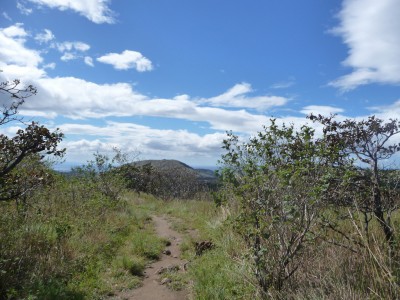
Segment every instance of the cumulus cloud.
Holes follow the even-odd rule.
[[[24,25],[18,22],[17,24],[4,28],[0,28],[0,65],[11,64],[15,64],[18,66],[31,66],[35,67],[42,62],[42,58],[38,51],[31,49],[25,48],[25,38],[27,35],[27,33],[22,26]]]
[[[56,65],[56,63],[52,62],[54,63],[50,63],[43,66],[44,69],[55,69]]]
[[[10,79],[17,78],[34,84],[40,92],[24,105],[25,114],[29,111],[40,111],[54,117],[59,115],[75,119],[132,116],[146,116],[174,118],[197,122],[207,122],[212,129],[224,131],[230,129],[240,132],[250,132],[261,127],[268,119],[265,115],[247,112],[245,108],[251,107],[263,108],[281,104],[285,99],[275,102],[267,97],[252,97],[247,94],[253,91],[249,84],[238,84],[223,94],[209,99],[202,99],[192,98],[187,95],[181,95],[171,99],[156,98],[147,96],[135,91],[131,85],[127,83],[100,84],[73,77],[60,77],[52,78],[47,75],[45,69],[38,66],[42,59],[36,51],[26,48],[23,41],[18,39],[26,34],[21,25],[14,25],[18,28],[8,28],[0,30],[0,68],[5,71],[0,74],[2,78],[7,75]],[[63,49],[75,49],[74,43],[64,44]],[[74,58],[67,53],[64,59]],[[230,109],[226,109],[221,106],[229,106]],[[51,67],[56,65],[47,65]]]
[[[85,56],[84,59],[85,64],[89,66],[94,67],[93,60],[91,57],[87,56]]]
[[[76,157],[77,161],[82,161],[82,153],[90,153],[94,151],[108,149],[112,146],[118,146],[124,149],[142,149],[155,157],[182,157],[182,160],[195,161],[208,155],[217,155],[226,130],[232,130],[244,136],[252,135],[270,122],[265,113],[256,112],[252,109],[264,110],[286,104],[290,99],[271,96],[255,96],[250,84],[240,82],[218,96],[207,98],[200,98],[188,95],[179,95],[173,98],[155,98],[140,93],[129,83],[100,84],[75,77],[50,77],[45,68],[56,65],[41,65],[42,60],[40,53],[26,47],[25,39],[29,38],[21,23],[9,27],[0,29],[0,69],[5,71],[0,73],[0,80],[19,78],[36,86],[39,91],[38,95],[27,100],[21,111],[22,115],[52,119],[55,123],[58,116],[82,121],[66,124],[58,124],[67,135],[67,139],[64,144]],[[184,130],[156,129],[132,123],[102,122],[105,117],[130,117],[132,116],[145,116],[180,119],[191,122],[201,122],[207,130],[217,132],[202,135]],[[344,112],[341,108],[326,106],[310,106],[303,107],[301,112],[305,114],[311,112],[326,114]],[[392,106],[371,108],[384,119],[392,114],[400,115],[400,101]],[[279,123],[292,123],[298,126],[308,121],[303,117],[286,116],[278,119]],[[87,124],[85,119],[96,118],[96,126]],[[72,45],[69,49],[77,51]],[[68,50],[68,45],[62,50]]]
[[[14,25],[10,26],[6,28],[3,28],[1,29],[4,35],[11,38],[16,38],[14,37],[22,38],[27,36],[28,34],[23,27],[23,23],[17,23]],[[23,42],[26,40],[22,40]]]
[[[60,52],[64,54],[59,58],[63,61],[68,61],[80,58],[82,58],[81,52],[85,52],[90,49],[90,45],[87,44],[83,42],[77,41],[64,41],[66,42],[58,43],[54,43],[53,42],[52,47],[57,49]],[[85,63],[87,64],[87,63],[84,58]]]
[[[79,41],[69,42],[71,41],[68,41],[64,42],[55,44],[55,47],[61,52],[70,51],[75,50],[80,52],[84,52],[90,49],[90,45],[87,44]]]
[[[141,54],[140,52],[128,50],[124,50],[121,54],[115,53],[109,53],[98,58],[97,57],[97,61],[107,64],[111,64],[115,69],[120,70],[125,70],[133,68],[140,72],[149,71],[153,70],[152,62]]]
[[[62,61],[66,61],[73,60],[79,58],[73,53],[69,52],[65,52],[60,58]]]
[[[50,8],[57,9],[62,11],[67,10],[71,10],[76,12],[85,17],[91,21],[98,24],[105,23],[114,23],[114,13],[109,7],[110,0],[67,0],[69,1],[61,0],[27,0],[40,6],[46,6]],[[18,2],[21,7],[23,5]]]
[[[249,133],[261,128],[269,119],[263,114],[249,113],[246,108],[266,109],[275,105],[283,105],[287,100],[268,96],[249,96],[253,92],[250,85],[245,83],[237,84],[226,92],[218,96],[207,99],[192,98],[187,95],[180,95],[171,99],[156,98],[147,96],[135,91],[131,85],[127,83],[100,84],[73,77],[60,77],[52,78],[47,75],[44,69],[37,66],[41,59],[38,53],[26,48],[22,42],[15,42],[19,35],[23,35],[22,30],[17,36],[8,37],[3,34],[4,39],[0,41],[0,56],[2,49],[9,49],[9,44],[15,44],[19,51],[11,51],[7,56],[3,54],[5,63],[0,63],[0,67],[5,71],[0,76],[7,74],[8,77],[25,79],[36,86],[40,92],[24,104],[24,114],[40,111],[50,117],[62,116],[74,119],[139,116],[147,116],[179,119],[196,122],[205,122],[212,129],[221,131],[230,130]],[[30,55],[37,55],[36,64],[29,64],[29,58],[24,59],[18,66],[13,60],[16,52],[23,50]],[[73,49],[66,44],[65,49]],[[67,56],[63,59],[73,58]]]
[[[207,99],[202,99],[201,102],[208,104],[215,107],[230,107],[245,108],[256,109],[260,111],[264,111],[272,107],[285,105],[288,101],[288,99],[283,97],[273,96],[266,96],[250,97],[246,94],[253,92],[250,84],[246,83],[241,83],[237,84],[226,92],[218,96]]]
[[[44,29],[44,32],[42,33],[40,33],[35,36],[35,40],[39,42],[40,43],[47,43],[55,38],[54,34],[48,29]]]
[[[175,149],[179,148],[183,151],[190,151],[194,152],[199,151],[210,150],[221,146],[221,139],[226,133],[216,133],[201,135],[182,130],[156,129],[133,123],[113,122],[109,121],[103,126],[98,126],[86,124],[77,124],[71,123],[61,124],[60,127],[62,131],[69,135],[83,135],[106,138],[105,140],[109,143],[114,143],[118,142],[129,143],[133,140],[134,144],[149,145],[155,141],[164,140]],[[158,148],[153,149],[158,151]]]
[[[88,138],[69,142],[64,145],[68,150],[68,155],[75,156],[77,159],[82,160],[82,153],[92,153],[96,151],[108,151],[113,147],[117,147],[123,149],[128,152],[135,152],[138,150],[143,153],[149,158],[178,158],[184,161],[191,161],[199,163],[201,160],[208,161],[212,158],[216,162],[221,152],[221,146],[222,140],[226,137],[225,133],[214,133],[201,135],[183,130],[154,129],[149,127],[132,123],[107,122],[102,126],[86,125],[70,123],[60,125],[61,130],[70,137],[85,135]],[[94,140],[90,140],[93,136]]]
[[[390,105],[380,106],[369,107],[369,109],[375,113],[378,117],[386,119],[390,119],[390,118],[394,119],[398,119],[400,115],[400,100],[398,100],[393,103],[393,104]]]
[[[52,78],[40,77],[33,82],[41,92],[25,104],[25,110],[38,110],[51,112],[74,119],[134,116],[146,116],[176,118],[185,120],[205,122],[209,124],[211,128],[218,130],[231,130],[242,132],[250,132],[262,127],[260,126],[268,120],[267,116],[250,113],[243,109],[237,110],[228,110],[220,108],[199,106],[196,102],[184,97],[179,97],[172,99],[151,98],[133,90],[132,86],[126,83],[106,84],[99,84],[72,77],[62,77]]]
[[[19,113],[21,116],[38,117],[43,117],[49,119],[54,119],[57,115],[56,113],[52,112],[41,111],[33,110],[29,110],[21,109],[20,108]]]
[[[400,54],[400,37],[399,33],[400,23],[400,2],[397,0],[344,0],[342,9],[339,14],[340,25],[332,30],[333,33],[339,35],[348,47],[348,56],[343,62],[344,66],[352,68],[352,72],[333,81],[330,84],[343,90],[350,90],[362,85],[373,83],[392,84],[400,84],[400,61],[398,58]]]
[[[303,107],[301,111],[300,112],[307,115],[312,113],[316,115],[320,114],[324,116],[328,116],[331,114],[336,114],[344,112],[344,109],[336,107],[328,106],[321,106],[315,105],[311,105],[309,106]]]
[[[42,71],[35,71],[29,68],[29,81],[37,87],[40,92],[24,104],[25,115],[30,111],[40,111],[54,117],[59,115],[74,119],[79,119],[113,117],[146,116],[173,118],[197,122],[204,122],[209,124],[210,128],[221,131],[232,130],[239,132],[254,132],[269,120],[265,115],[250,113],[243,109],[237,110],[228,110],[220,108],[201,106],[187,97],[178,97],[171,99],[151,98],[135,91],[130,84],[125,83],[107,84],[99,84],[72,77],[62,77],[50,78]],[[17,78],[28,71],[27,67],[16,67],[6,66],[4,70],[9,76]]]

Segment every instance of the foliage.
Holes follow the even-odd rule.
[[[354,155],[360,163],[368,165],[366,169],[360,168],[353,168],[353,173],[345,190],[340,190],[341,196],[345,196],[350,200],[349,203],[361,210],[364,214],[365,229],[368,236],[369,223],[373,215],[379,223],[389,244],[393,244],[395,237],[394,229],[391,223],[391,216],[393,212],[399,208],[399,202],[400,190],[392,187],[399,185],[398,176],[388,176],[390,172],[385,172],[380,164],[392,156],[396,153],[400,151],[400,143],[391,143],[391,138],[400,132],[400,121],[391,119],[390,121],[385,123],[384,120],[371,116],[364,120],[359,121],[347,119],[341,122],[334,119],[334,116],[327,117],[310,115],[310,119],[323,125],[323,140],[330,147],[334,147],[338,144],[342,145],[340,152],[343,157]],[[391,174],[397,175],[396,171]]]
[[[52,132],[47,128],[33,121],[23,129],[19,129],[14,137],[9,137],[4,134],[0,134],[0,201],[6,201],[20,198],[34,187],[40,185],[46,175],[41,172],[36,172],[32,170],[28,177],[23,178],[21,173],[17,171],[17,166],[21,164],[23,160],[28,158],[31,160],[35,159],[39,161],[44,157],[43,154],[61,157],[66,150],[56,148],[64,136],[58,129]],[[4,94],[12,100],[1,99],[2,107],[2,115],[0,118],[0,126],[14,121],[23,121],[18,116],[18,109],[24,103],[26,98],[36,94],[36,90],[32,85],[24,88],[19,88],[20,83],[19,79],[12,82],[4,82],[0,83],[0,94]],[[22,184],[23,181],[29,181],[27,185]]]
[[[143,192],[151,194],[164,200],[181,199],[194,199],[200,193],[208,190],[207,184],[200,182],[195,172],[189,169],[177,167],[172,167],[163,169],[154,167],[149,163],[142,165],[130,164],[122,167],[122,173],[127,182],[127,187],[139,193]]]
[[[97,299],[117,289],[138,287],[145,264],[158,256],[163,248],[163,242],[153,231],[148,212],[135,204],[132,200],[135,196],[129,194],[129,199],[120,193],[119,201],[115,201],[99,190],[95,184],[89,184],[90,178],[71,176],[66,177],[54,174],[51,182],[37,189],[32,190],[24,210],[21,210],[11,202],[0,203],[0,299]]]
[[[301,256],[307,243],[312,242],[314,238],[311,233],[314,227],[318,224],[319,212],[326,185],[326,179],[338,170],[332,167],[337,155],[323,143],[317,143],[314,138],[314,129],[304,126],[297,132],[292,125],[288,126],[284,125],[280,128],[276,125],[275,120],[271,120],[271,125],[260,132],[247,143],[240,143],[238,137],[230,133],[224,143],[224,147],[227,152],[222,158],[223,168],[221,174],[222,180],[227,187],[224,194],[218,196],[220,202],[222,196],[226,199],[230,197],[240,202],[240,212],[237,220],[238,230],[242,233],[251,249],[255,267],[256,276],[260,285],[267,294],[272,287],[279,290],[283,287],[284,281],[290,278],[299,267]],[[231,193],[227,198],[226,191]]]
[[[234,224],[245,240],[252,253],[256,278],[265,295],[281,295],[286,290],[284,284],[289,281],[292,286],[299,277],[295,271],[300,270],[306,274],[303,264],[314,251],[317,240],[326,243],[328,252],[330,246],[342,248],[355,256],[354,264],[366,273],[373,274],[374,281],[365,280],[376,293],[397,298],[399,289],[397,278],[399,261],[394,227],[391,222],[392,214],[399,208],[399,170],[383,170],[380,163],[400,150],[400,144],[390,144],[390,138],[399,132],[399,122],[395,119],[387,123],[374,117],[359,121],[347,120],[341,122],[335,121],[334,117],[310,116],[311,120],[322,124],[323,136],[315,136],[312,128],[304,126],[296,130],[293,125],[277,127],[275,120],[271,120],[271,124],[246,143],[241,143],[238,137],[230,132],[224,143],[225,153],[222,158],[222,168],[219,173],[223,183],[220,191],[216,196],[216,203],[237,212]],[[389,249],[382,244],[381,235],[377,235],[377,224],[382,230],[383,236],[390,245]],[[360,162],[368,164],[368,169],[359,167]]]
[[[18,110],[21,105],[25,102],[25,99],[37,94],[37,90],[34,86],[30,85],[22,88],[20,86],[20,80],[16,79],[11,82],[7,81],[3,82],[0,82],[0,93],[5,95],[11,99],[11,101],[5,99],[1,99],[2,107],[2,116],[0,119],[0,126],[10,122],[17,120],[22,120],[18,116]]]
[[[225,205],[217,207],[208,201],[189,201],[177,200],[166,202],[153,200],[144,195],[147,199],[139,202],[141,207],[157,213],[166,213],[170,215],[175,229],[180,231],[184,236],[181,245],[182,254],[184,259],[188,260],[187,273],[182,274],[189,282],[190,295],[194,299],[262,299],[267,296],[258,287],[254,272],[254,263],[250,249],[246,244],[237,228],[237,208],[233,205]],[[383,236],[379,229],[379,224],[371,222],[371,237],[374,242],[370,244],[370,248],[358,247],[356,243],[351,244],[356,252],[326,241],[326,239],[343,242],[345,238],[338,233],[331,231],[324,231],[324,227],[320,228],[315,228],[313,233],[319,235],[314,243],[307,243],[301,253],[299,268],[286,282],[280,291],[270,290],[268,299],[399,299],[399,289],[396,283],[395,273],[391,273],[389,268],[390,258],[381,246]],[[359,234],[351,219],[343,219],[339,217],[336,221],[339,230],[353,238]],[[194,247],[195,241],[212,240],[216,245],[214,249],[206,252],[201,256],[196,256]],[[332,220],[337,217],[332,211],[332,206],[324,203],[321,212]],[[399,222],[400,216],[397,212],[393,217],[394,223]],[[374,241],[373,235],[379,240]],[[364,237],[360,237],[361,242]]]
[[[126,181],[125,174],[121,166],[128,162],[128,155],[123,153],[118,148],[113,148],[114,155],[111,159],[107,154],[95,153],[93,160],[88,161],[86,165],[72,169],[72,172],[84,181],[86,181],[87,186],[92,186],[102,193],[105,196],[114,201],[118,201],[126,185]]]
[[[49,154],[59,157],[65,152],[57,147],[63,136],[58,130],[53,132],[36,123],[28,124],[13,137],[0,135],[0,255],[0,299],[74,299],[101,298],[110,292],[139,286],[147,263],[158,258],[164,246],[163,242],[153,231],[150,214],[165,213],[172,215],[177,229],[186,233],[180,247],[187,261],[188,273],[178,274],[179,287],[189,282],[192,294],[197,299],[257,299],[266,297],[288,299],[399,298],[400,263],[396,230],[399,226],[400,174],[399,170],[382,168],[382,163],[400,150],[400,144],[391,143],[391,138],[398,133],[400,124],[396,119],[386,122],[375,117],[359,121],[352,120],[336,121],[334,117],[310,116],[311,120],[322,125],[323,132],[320,138],[308,125],[297,129],[292,125],[278,126],[275,121],[244,144],[231,132],[223,143],[226,153],[222,158],[222,167],[219,173],[222,183],[216,197],[218,208],[206,201],[173,201],[177,198],[194,199],[204,190],[193,172],[180,169],[161,170],[148,165],[138,166],[130,163],[127,156],[116,150],[113,157],[97,153],[86,165],[76,169],[72,176],[65,177],[51,170],[42,157]],[[0,100],[3,106],[0,125],[22,121],[17,111],[27,98],[37,93],[34,87],[19,88],[20,81],[0,83],[0,93],[8,97]],[[216,247],[200,256],[194,254],[194,243],[200,240],[212,240]],[[139,192],[150,193],[167,203],[145,194],[138,196],[126,192],[126,187]]]

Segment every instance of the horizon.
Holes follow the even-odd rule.
[[[66,163],[60,162],[62,163],[55,163],[52,168],[54,170],[60,172],[70,172],[74,168],[83,166],[86,163],[80,164]],[[218,164],[214,165],[196,165],[186,164],[185,162],[177,160],[178,161],[183,163],[194,169],[198,170],[199,169],[204,169],[208,170],[215,171],[219,169]],[[142,160],[138,160],[133,162],[138,162]],[[165,160],[163,159],[156,159],[159,160]]]

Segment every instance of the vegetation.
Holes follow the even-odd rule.
[[[32,122],[23,129],[19,129],[14,137],[11,138],[4,134],[0,134],[0,201],[5,201],[19,199],[25,196],[25,194],[43,182],[47,175],[42,168],[27,168],[27,166],[21,166],[24,159],[31,161],[35,160],[38,162],[43,158],[41,154],[60,156],[64,155],[65,149],[58,149],[57,147],[64,135],[57,130],[53,132],[35,122]],[[24,103],[26,98],[36,94],[36,89],[32,86],[19,88],[20,83],[19,79],[12,82],[4,82],[0,83],[0,93],[5,94],[9,97],[3,103],[0,120],[0,126],[17,121],[23,122],[18,116],[18,109]]]
[[[357,185],[365,198],[361,203],[356,203],[362,210],[365,215],[365,226],[366,234],[368,235],[370,215],[372,212],[380,225],[385,235],[386,240],[390,243],[394,242],[395,237],[394,229],[391,224],[391,214],[398,209],[398,204],[395,199],[399,197],[397,188],[393,192],[388,190],[388,186],[398,183],[396,176],[392,178],[383,175],[379,163],[384,160],[388,159],[396,153],[400,151],[400,143],[387,145],[390,138],[400,132],[400,122],[396,120],[391,120],[387,123],[383,123],[384,121],[373,116],[361,121],[347,120],[340,122],[335,121],[332,117],[315,116],[311,115],[309,119],[321,123],[324,127],[324,137],[323,142],[327,144],[331,148],[336,144],[342,145],[337,150],[341,156],[346,158],[350,155],[355,155],[360,163],[367,164],[367,169],[358,168],[353,170],[355,171],[353,183]],[[358,200],[354,195],[350,195],[351,202],[354,203]]]
[[[399,132],[399,122],[394,120],[387,123],[374,117],[361,121],[346,120],[342,122],[335,121],[334,117],[310,116],[310,120],[323,124],[322,138],[315,137],[312,127],[304,126],[296,131],[293,125],[277,127],[275,121],[247,143],[240,143],[237,136],[230,134],[224,144],[227,153],[223,155],[221,177],[224,184],[217,198],[219,204],[234,208],[237,212],[234,223],[237,230],[243,237],[251,251],[256,277],[264,297],[288,297],[288,290],[293,294],[294,287],[303,287],[297,278],[296,272],[301,270],[303,277],[314,268],[303,269],[306,256],[315,255],[315,250],[326,251],[331,247],[339,247],[355,255],[356,260],[352,276],[362,278],[355,283],[363,288],[354,290],[357,294],[361,292],[368,297],[375,295],[384,298],[397,298],[399,294],[398,268],[399,262],[396,231],[391,222],[392,214],[397,211],[399,203],[398,171],[386,172],[380,168],[380,161],[388,158],[400,150],[399,144],[387,145],[390,137]],[[357,162],[367,163],[370,168],[364,169],[356,166]],[[319,241],[327,242],[326,248],[317,247]],[[356,270],[374,275],[368,279]]]
[[[139,193],[149,193],[164,200],[183,199],[190,199],[209,198],[209,192],[215,188],[215,177],[211,176],[206,176],[202,173],[180,162],[172,160],[154,160],[150,161],[141,161],[129,164],[125,164],[121,169],[123,176],[127,182],[127,187]]]
[[[169,274],[173,278],[172,289],[187,288],[194,299],[398,299],[400,295],[400,276],[399,237],[400,171],[394,168],[385,169],[382,163],[400,151],[400,144],[393,144],[391,138],[399,132],[400,124],[397,120],[384,121],[374,117],[359,121],[351,120],[337,121],[335,117],[309,116],[310,120],[319,124],[323,131],[317,134],[311,126],[278,125],[275,120],[247,142],[240,141],[239,137],[230,132],[223,144],[225,152],[221,160],[218,189],[199,179],[199,175],[188,167],[180,168],[180,164],[164,169],[147,162],[133,164],[121,151],[115,149],[113,158],[96,152],[93,159],[67,176],[53,171],[45,156],[63,157],[65,150],[58,147],[64,135],[58,130],[52,131],[36,123],[25,124],[17,112],[27,97],[37,94],[34,86],[20,87],[20,81],[0,83],[0,91],[5,97],[0,126],[16,121],[21,128],[13,137],[0,134],[0,299],[102,299],[124,290],[139,287],[150,262],[158,259],[167,242],[155,234],[151,219],[153,215],[168,215],[176,230],[185,235],[181,245],[182,256],[187,262],[187,272]],[[212,247],[196,252],[196,243],[206,241]],[[212,193],[216,202],[209,201]]]
[[[143,268],[148,262],[157,258],[163,247],[163,242],[153,231],[148,212],[136,208],[131,200],[126,197],[125,182],[115,165],[124,163],[124,156],[119,152],[112,158],[96,153],[93,160],[74,171],[74,176],[64,176],[53,171],[44,158],[49,155],[62,156],[65,150],[57,147],[63,136],[58,130],[54,132],[34,122],[19,130],[15,136],[11,138],[1,133],[0,197],[0,299],[77,299],[96,298],[114,290],[116,285],[122,288],[139,286]],[[4,100],[1,125],[16,121],[21,127],[26,125],[18,115],[18,110],[27,97],[37,93],[34,87],[19,88],[20,82],[16,80],[12,82],[5,82],[0,85],[0,91],[9,98]],[[139,240],[143,247],[139,247]]]

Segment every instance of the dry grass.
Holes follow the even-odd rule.
[[[216,208],[214,203],[198,201],[173,201],[162,206],[161,211],[169,214],[175,220],[176,228],[187,235],[181,246],[185,257],[191,261],[189,269],[189,276],[192,283],[191,288],[194,299],[336,299],[398,299],[400,291],[396,275],[395,256],[388,254],[388,248],[377,222],[372,222],[370,230],[370,239],[369,244],[362,230],[362,226],[355,215],[339,220],[339,228],[356,242],[349,241],[338,233],[320,228],[320,232],[316,233],[322,237],[312,243],[308,243],[301,258],[301,265],[293,277],[287,281],[281,291],[271,290],[268,295],[263,295],[257,285],[253,275],[254,269],[249,252],[243,241],[233,228],[235,211],[228,208]],[[202,257],[196,257],[193,246],[195,241],[210,239],[217,245],[215,249],[207,252]],[[330,211],[325,212],[332,218],[336,217]],[[394,216],[395,224],[399,216]],[[349,248],[337,246],[342,244]]]
[[[214,203],[207,201],[176,201],[164,202],[144,194],[127,193],[120,202],[112,202],[84,183],[60,180],[55,185],[39,192],[30,199],[29,206],[24,210],[17,209],[14,203],[1,203],[0,211],[0,299],[95,299],[116,291],[132,288],[140,285],[143,270],[148,262],[157,258],[164,244],[154,233],[150,219],[151,214],[167,214],[185,237],[180,246],[184,257],[189,261],[188,271],[178,282],[183,286],[189,284],[193,299],[400,299],[398,282],[399,274],[397,247],[390,254],[377,222],[371,224],[369,244],[356,215],[339,221],[339,228],[359,244],[350,242],[337,233],[321,229],[317,233],[322,237],[306,245],[299,268],[292,278],[285,283],[281,291],[271,291],[269,295],[263,295],[254,280],[254,268],[249,250],[233,226],[237,208],[217,208]],[[216,247],[200,256],[195,255],[194,242],[211,239]],[[335,241],[351,247],[353,251],[333,244],[328,241]],[[396,215],[393,220],[397,230],[400,216]],[[327,217],[337,218],[332,212],[326,211]]]
[[[148,212],[129,200],[133,195],[117,202],[111,201],[86,182],[58,178],[53,185],[33,194],[24,210],[17,209],[14,202],[1,203],[0,208],[0,299],[88,299],[97,298],[118,289],[131,288],[141,283],[140,271],[149,260],[157,258],[163,246],[163,242],[154,233]]]

